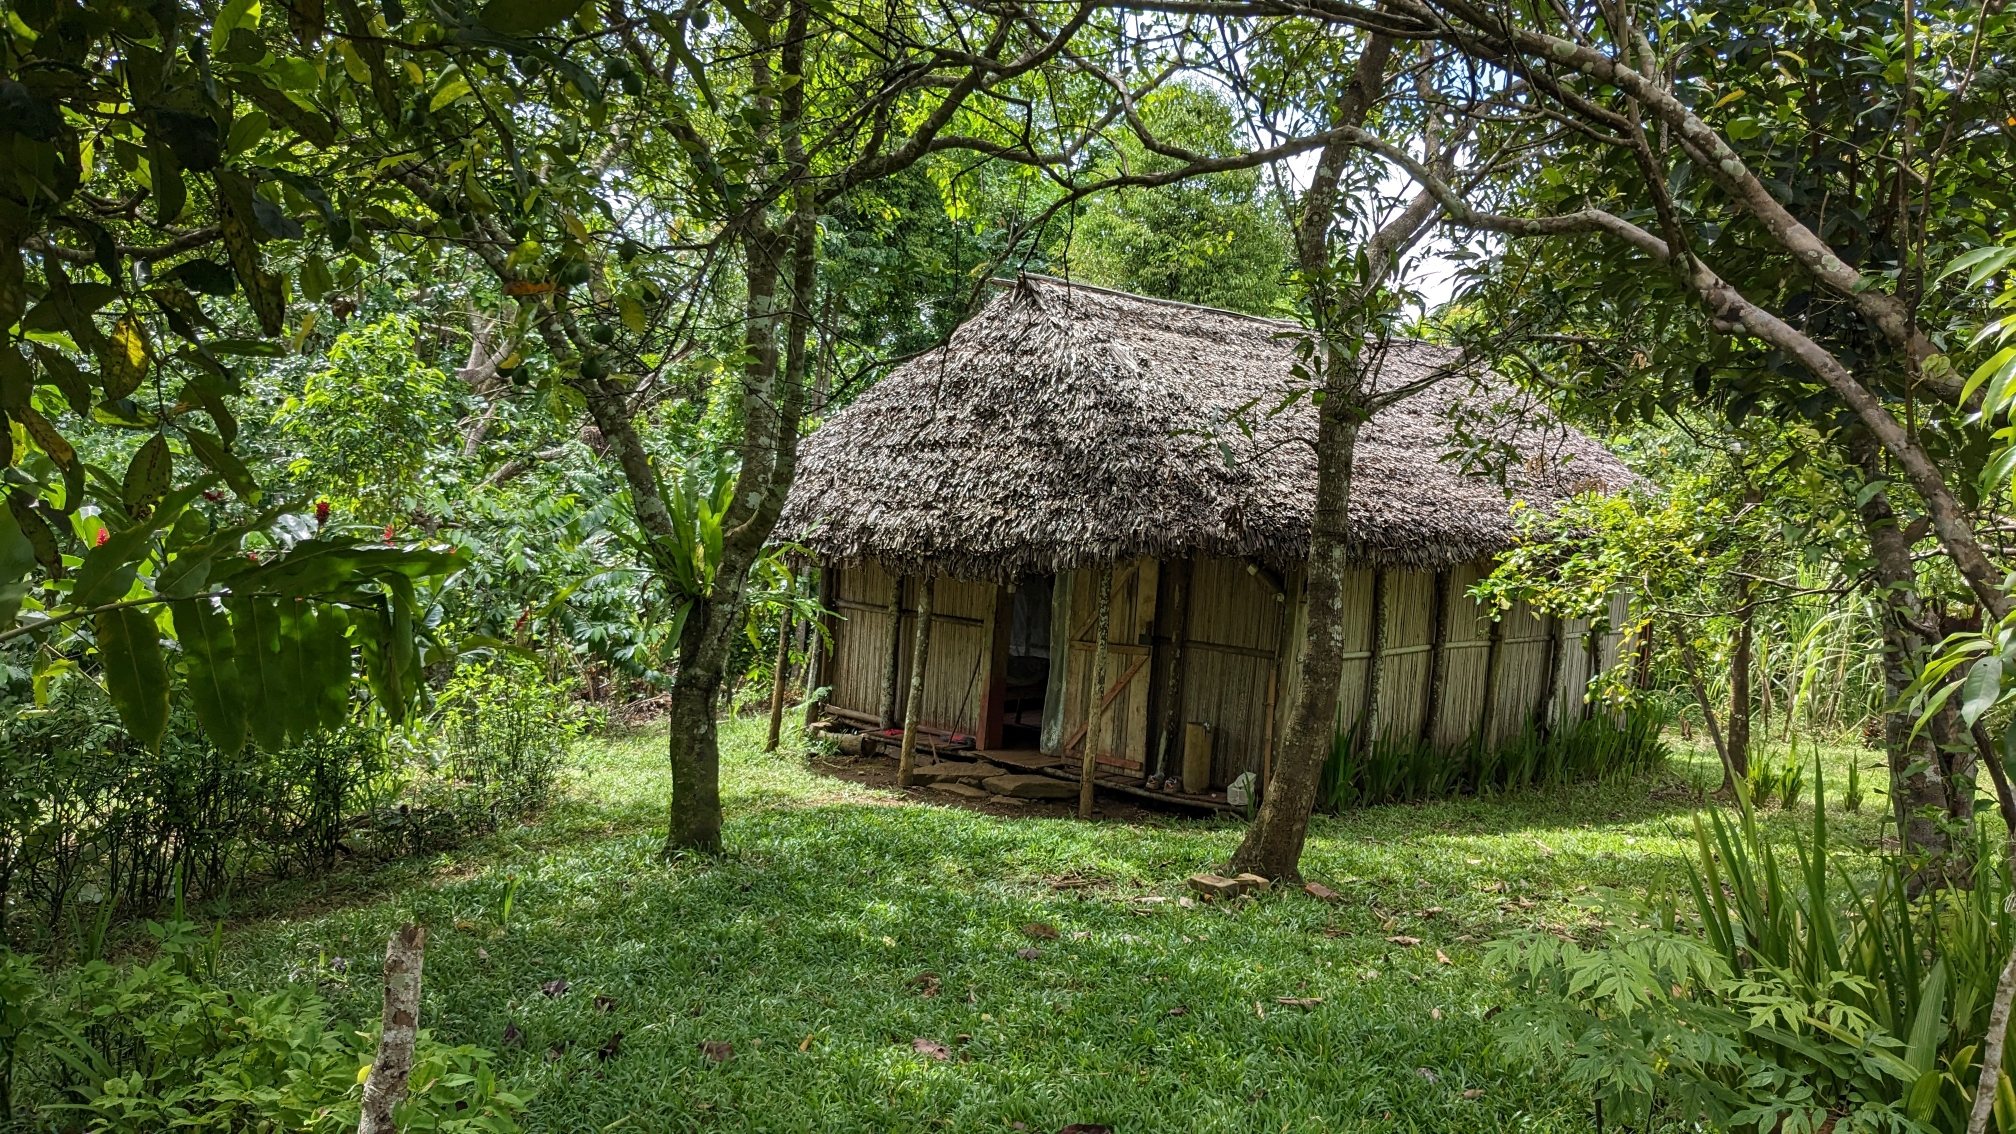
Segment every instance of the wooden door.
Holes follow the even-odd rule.
[[[1141,559],[1113,567],[1107,647],[1106,682],[1098,703],[1103,719],[1097,761],[1115,770],[1137,772],[1145,769],[1148,748],[1151,659],[1159,563],[1152,559]],[[1098,570],[1088,569],[1071,572],[1071,630],[1068,657],[1064,755],[1082,757],[1095,660]]]

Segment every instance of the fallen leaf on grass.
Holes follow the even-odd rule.
[[[1058,1134],[1113,1134],[1113,1127],[1101,1124],[1089,1124],[1073,1123],[1059,1129]]]
[[[1060,935],[1058,930],[1048,924],[1040,922],[1032,922],[1022,926],[1020,931],[1025,935],[1033,939],[1044,940],[1053,940],[1058,939]]]
[[[941,989],[941,981],[936,973],[925,971],[911,978],[907,983],[922,996],[929,998],[937,996]]]
[[[1166,1014],[1171,1017],[1179,1017],[1187,1015],[1189,1012],[1188,1006],[1179,1005],[1169,1009]]]
[[[700,1042],[699,1047],[704,1056],[711,1062],[718,1064],[726,1062],[734,1056],[735,1052],[734,1046],[731,1042],[710,1040]]]
[[[1406,947],[1413,947],[1421,944],[1421,938],[1405,935],[1394,935],[1386,938],[1389,943]]]
[[[1322,998],[1296,997],[1276,997],[1275,1002],[1281,1005],[1305,1009],[1311,1009],[1323,1003]]]
[[[501,1046],[506,1047],[513,1047],[522,1045],[524,1036],[523,1032],[515,1023],[507,1021],[507,1025],[502,1035]]]
[[[808,1051],[815,1037],[813,1033],[809,1033],[798,1047],[798,1051],[802,1053]]]
[[[1425,1067],[1417,1067],[1416,1074],[1431,1084],[1439,1081],[1439,1075],[1432,1069]]]
[[[571,987],[570,982],[565,977],[552,979],[544,982],[539,986],[542,994],[549,998],[557,998],[561,996]]]
[[[594,997],[594,1005],[597,1010],[606,1013],[613,1012],[617,1006],[617,1001],[611,996],[599,994]]]
[[[1446,952],[1439,948],[1436,951],[1436,958],[1438,963],[1442,965],[1452,965],[1453,961]]]
[[[1543,855],[1551,856],[1556,853],[1555,849],[1543,841],[1536,838],[1533,840],[1535,845]]]
[[[567,1044],[564,1040],[557,1043],[550,1045],[545,1054],[545,1060],[550,1063],[557,1062],[564,1057]]]
[[[919,1037],[912,1041],[912,1046],[915,1051],[935,1061],[944,1061],[950,1059],[951,1055],[950,1051],[944,1044],[931,1039]]]
[[[1483,1089],[1479,1088],[1471,1088],[1463,1091],[1461,1097],[1467,1100],[1474,1100],[1483,1097],[1485,1093]]]
[[[1430,1017],[1431,1021],[1440,1021],[1443,1017],[1442,1011],[1439,1007],[1431,1008]]]
[[[1341,900],[1342,894],[1320,883],[1314,882],[1307,882],[1303,887],[1304,892],[1311,897],[1321,901],[1334,902]]]
[[[599,1062],[605,1062],[618,1054],[623,1036],[622,1032],[618,1031],[612,1034],[609,1038],[596,1052],[596,1057]]]
[[[1039,949],[1032,947],[1025,947],[1016,951],[1015,955],[1021,959],[1031,961],[1039,959],[1042,954]]]

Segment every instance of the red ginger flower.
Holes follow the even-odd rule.
[[[111,535],[109,528],[101,527],[96,533],[94,546],[104,546],[109,540]]]
[[[315,505],[314,512],[318,528],[326,524],[330,516],[331,506],[327,500],[319,500]]]

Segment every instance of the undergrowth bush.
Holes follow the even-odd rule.
[[[1717,812],[1695,818],[1696,844],[1684,897],[1642,903],[1611,895],[1598,900],[1609,920],[1624,927],[1594,948],[1538,933],[1496,945],[1489,960],[1513,975],[1520,996],[1501,1019],[1506,1050],[1590,1091],[1615,1125],[1704,1124],[1720,1130],[1785,1132],[1964,1131],[1970,1111],[1995,987],[2012,932],[2009,866],[1986,837],[1977,848],[1970,883],[1917,893],[1912,863],[1894,851],[1853,867],[1846,848],[1831,845],[1821,782],[1814,776],[1812,825],[1786,858],[1764,835],[1746,798],[1732,820]],[[2006,1062],[1993,1108],[1993,1129],[2016,1132],[2016,1102]]]
[[[31,947],[76,934],[112,909],[140,916],[158,909],[178,877],[192,895],[220,896],[252,877],[280,876],[328,867],[339,851],[347,815],[397,787],[383,732],[362,721],[279,753],[221,751],[208,742],[185,705],[178,704],[158,751],[138,745],[125,733],[101,687],[80,675],[57,679],[41,705],[0,703],[0,943]]]
[[[575,744],[593,725],[587,709],[573,702],[568,686],[547,680],[539,668],[528,661],[512,659],[461,667],[439,692],[433,716],[417,742],[415,775],[394,823],[402,823],[417,850],[496,830],[503,823],[545,807]]]
[[[1322,774],[1318,798],[1329,808],[1338,809],[1588,781],[1641,773],[1662,764],[1670,753],[1662,737],[1664,717],[1647,707],[1638,707],[1616,718],[1600,712],[1567,727],[1546,732],[1533,725],[1495,747],[1475,738],[1453,748],[1436,747],[1413,738],[1385,738],[1361,744],[1356,729],[1338,733]]]
[[[120,965],[97,960],[46,975],[26,958],[0,948],[0,1126],[107,1134],[155,1134],[168,1130],[337,1132],[357,1129],[363,1072],[372,1061],[376,1038],[332,1016],[319,995],[303,987],[259,996],[227,991],[215,984],[218,938],[183,920],[149,924],[156,946],[151,960]],[[423,1030],[417,1045],[408,1098],[394,1111],[399,1130],[448,1134],[513,1134],[524,1104],[498,1081],[486,1050],[436,1043]]]
[[[446,681],[428,721],[408,733],[363,710],[344,727],[274,753],[250,745],[228,753],[211,744],[180,697],[162,744],[151,750],[129,738],[100,686],[80,674],[58,677],[37,700],[0,689],[0,944],[38,952],[84,940],[100,922],[150,916],[161,909],[176,878],[191,898],[222,898],[257,881],[328,869],[344,854],[392,854],[451,845],[544,805],[575,739],[589,723],[561,687],[527,662],[467,666]]]

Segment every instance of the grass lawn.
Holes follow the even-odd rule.
[[[1047,813],[1001,818],[843,782],[797,753],[758,754],[758,724],[743,721],[725,733],[728,855],[665,866],[654,860],[667,784],[660,731],[626,734],[592,744],[559,803],[538,819],[458,852],[266,891],[232,923],[225,952],[231,981],[254,986],[316,978],[355,1020],[376,1018],[377,966],[389,928],[407,918],[430,926],[423,1020],[440,1038],[499,1049],[502,1071],[534,1096],[529,1126],[538,1131],[1056,1130],[1070,1123],[1103,1123],[1118,1131],[1577,1130],[1592,1128],[1588,1103],[1544,1074],[1499,1063],[1486,1016],[1507,994],[1481,957],[1489,939],[1529,926],[1592,933],[1591,889],[1675,883],[1695,798],[1712,769],[1693,751],[1657,779],[1368,811],[1316,821],[1304,870],[1345,894],[1335,906],[1289,891],[1215,905],[1183,901],[1185,876],[1222,860],[1239,836],[1234,821],[1081,822]],[[1840,819],[1851,839],[1874,840],[1882,796]],[[1771,818],[1789,827],[1808,822],[1810,807]],[[522,880],[503,926],[508,876]],[[1831,754],[1830,788],[1852,754]],[[620,1049],[605,1061],[597,1052],[620,1030]],[[1024,934],[1033,922],[1055,929],[1055,939]],[[570,987],[551,998],[540,987],[558,978]]]

